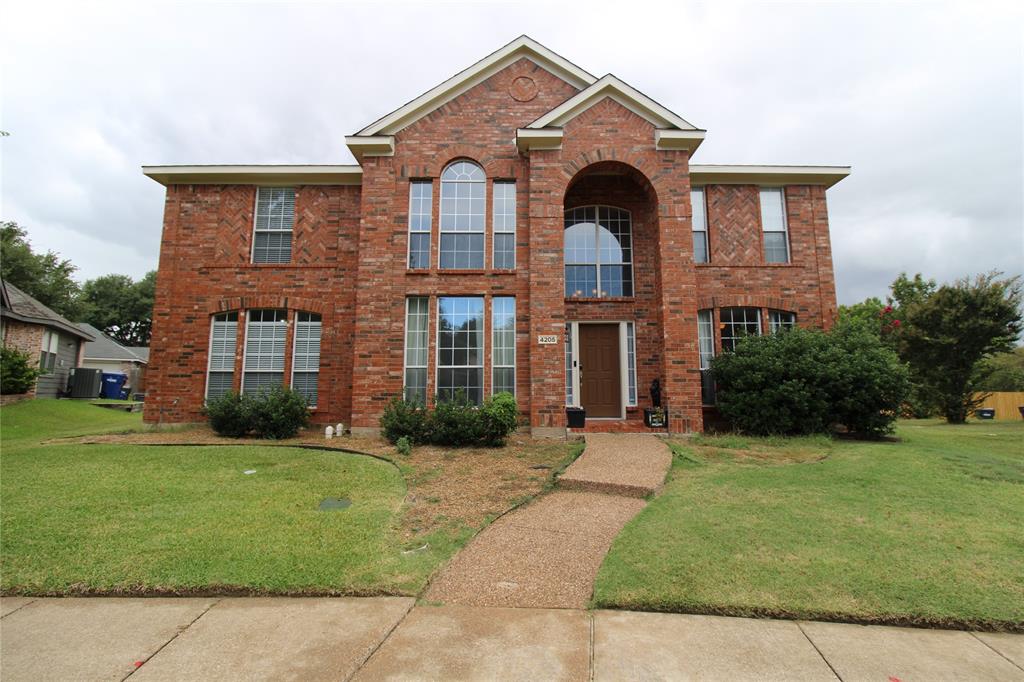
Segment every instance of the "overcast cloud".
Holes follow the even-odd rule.
[[[434,3],[401,6],[334,4],[123,4],[7,2],[0,31],[3,71],[0,128],[12,134],[0,141],[0,218],[21,222],[38,250],[54,249],[78,264],[82,280],[115,271],[138,277],[157,265],[164,188],[140,174],[142,164],[205,163],[352,163],[343,139],[524,32],[599,77],[610,71],[709,133],[693,161],[701,163],[850,164],[854,174],[828,192],[839,301],[847,304],[884,291],[899,271],[921,271],[942,281],[995,268],[1016,274],[1024,270],[1022,120],[1022,14],[1010,4],[711,4],[569,3],[463,5]]]

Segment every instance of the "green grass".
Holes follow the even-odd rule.
[[[666,489],[619,534],[600,571],[594,593],[595,606],[634,609],[1019,629],[1024,626],[1024,423],[977,423],[953,427],[933,421],[900,423],[900,443],[835,441],[820,438],[770,439],[702,437],[672,444],[674,463]]]
[[[39,444],[41,440],[58,437],[144,429],[139,416],[74,402],[38,400],[5,407],[0,412],[0,528],[0,588],[7,594],[156,593],[222,592],[327,593],[362,594],[419,592],[434,569],[451,555],[464,537],[444,531],[416,540],[430,545],[426,551],[406,553],[396,527],[406,487],[398,468],[374,458],[319,451],[268,446],[174,446]],[[345,511],[321,512],[316,507],[325,496],[351,498],[352,506]]]

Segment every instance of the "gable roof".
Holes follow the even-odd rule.
[[[144,358],[134,352],[130,348],[123,346],[97,328],[88,323],[77,323],[79,328],[95,339],[85,344],[84,356],[85,360],[115,360],[148,363],[148,357]]]
[[[35,324],[55,328],[86,340],[91,340],[92,336],[79,328],[74,324],[9,282],[0,279],[0,316],[31,324]]]
[[[427,114],[463,93],[524,56],[576,87],[582,89],[594,83],[597,78],[524,34],[501,48],[411,101],[367,126],[345,140],[357,142],[362,137],[392,135]]]
[[[641,92],[611,74],[607,74],[599,80],[528,125],[528,129],[540,129],[548,127],[562,127],[569,121],[607,97],[611,98],[653,124],[656,128],[695,131],[701,130]]]

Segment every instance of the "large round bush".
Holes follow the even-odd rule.
[[[907,371],[894,352],[884,347],[877,337],[857,328],[845,328],[829,333],[813,330],[796,329],[766,336],[753,336],[742,340],[734,351],[715,358],[712,364],[713,375],[718,385],[718,406],[722,414],[740,431],[755,434],[803,434],[825,432],[834,424],[842,424],[849,430],[868,437],[875,437],[891,431],[908,389]]]

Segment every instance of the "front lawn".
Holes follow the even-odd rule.
[[[0,589],[6,594],[113,594],[200,593],[417,594],[432,573],[490,518],[544,487],[549,472],[574,452],[567,444],[525,442],[506,449],[442,451],[417,448],[409,458],[392,457],[392,462],[345,452],[294,447],[304,442],[394,452],[379,441],[323,440],[318,428],[285,445],[220,439],[202,427],[156,432],[142,425],[140,416],[82,403],[38,400],[5,407],[0,412]],[[351,506],[341,511],[318,511],[319,502],[329,497],[351,500]]]
[[[757,439],[732,436],[702,437],[673,443],[674,465],[665,489],[617,538],[599,573],[594,596],[596,606],[630,609],[1020,629],[1024,619],[1024,422],[1002,422],[950,426],[934,421],[901,421],[896,442],[833,441],[826,439]]]

